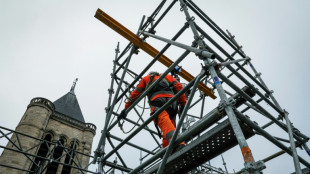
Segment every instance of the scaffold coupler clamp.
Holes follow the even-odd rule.
[[[279,117],[282,121],[284,119],[286,114],[288,115],[289,113],[284,109],[283,111],[279,116]],[[292,123],[291,125],[293,126]]]
[[[209,73],[209,69],[210,67],[214,67],[214,69],[218,72],[220,72],[220,69],[221,65],[216,61],[214,60],[210,63],[206,63],[205,61],[205,66],[203,66],[208,73],[211,74]]]
[[[134,46],[133,50],[134,48],[133,52],[134,54],[138,55],[139,51],[139,47],[138,47],[134,45]],[[143,43],[143,40],[142,41]]]
[[[248,56],[245,56],[248,60],[245,61],[249,64],[250,64],[251,60],[252,59]]]
[[[115,79],[116,77],[117,76],[113,73],[110,74],[112,79]],[[117,63],[118,65],[118,62],[114,60],[112,61],[116,64]]]
[[[226,107],[229,106],[231,106],[234,110],[235,108],[236,100],[234,98],[230,98],[226,100],[221,100],[218,107],[219,112],[224,112]]]
[[[106,114],[107,113],[108,113],[110,109],[110,105],[109,107],[105,107]]]
[[[180,4],[182,5],[181,6],[180,10],[182,13],[185,8],[187,9],[187,3],[185,2]]]
[[[98,165],[101,161],[102,163],[102,159],[105,154],[105,152],[104,151],[100,149],[99,151],[97,150],[94,151],[95,157],[94,158],[93,163],[94,165],[97,161]]]
[[[209,69],[209,65],[203,65],[201,62],[201,67],[204,72],[205,72],[206,77],[207,79],[210,75]]]
[[[198,44],[198,43],[195,39],[192,43],[191,47],[196,48],[197,48]]]
[[[255,78],[259,78],[262,74],[261,72],[257,72],[259,73],[255,74]]]
[[[261,171],[266,168],[266,167],[263,161],[262,160],[252,163],[245,163],[245,168],[241,170],[242,172],[242,174],[255,174],[259,172],[260,174],[261,172],[259,171]]]
[[[206,63],[205,66],[202,67],[206,70],[205,71],[209,73],[209,69],[210,67],[214,67],[218,66],[218,63],[215,61],[210,62],[212,63]],[[216,67],[215,69],[217,70]]]
[[[119,46],[115,49],[115,53],[120,53]],[[113,62],[115,61],[114,59]]]
[[[207,49],[203,48],[200,47],[198,52],[197,52],[194,54],[200,58],[198,59],[204,60],[204,61],[208,58],[213,59],[213,61],[216,57],[216,56],[215,54],[208,51]]]
[[[218,72],[222,71],[221,70],[221,65],[217,63],[214,65],[215,70]]]
[[[150,27],[149,32],[152,28],[153,26],[153,22],[156,20],[152,17],[151,16],[147,17],[147,21],[145,22],[149,22],[151,25],[151,29]],[[154,32],[153,34],[155,34]]]
[[[109,94],[114,94],[114,90],[112,89],[108,89]]]
[[[149,28],[148,31],[148,33],[155,34],[157,32],[153,29],[155,28]],[[149,36],[144,36],[147,37]],[[146,39],[145,37],[144,39]]]
[[[269,90],[271,91],[268,91],[268,93],[265,93],[265,97],[270,98],[270,95],[275,92],[273,90]]]
[[[197,44],[198,42],[199,41],[203,41],[204,37],[205,36],[201,35],[199,36],[194,36],[194,39]],[[199,46],[199,49],[205,49],[203,47]]]
[[[104,149],[104,147],[102,144],[99,150],[98,149],[94,151],[95,156],[100,157],[104,155],[105,155],[105,153],[103,149]],[[102,131],[101,132],[102,134]]]

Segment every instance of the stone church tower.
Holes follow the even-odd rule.
[[[93,138],[96,130],[96,126],[90,123],[85,123],[85,121],[76,97],[74,90],[77,78],[70,91],[53,103],[47,99],[43,98],[35,98],[31,100],[26,111],[15,130],[18,133],[14,133],[0,157],[0,173],[14,174],[31,173],[56,174],[68,174],[83,173],[78,168],[87,169],[89,162]]]

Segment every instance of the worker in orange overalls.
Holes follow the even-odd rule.
[[[174,97],[174,94],[183,89],[183,85],[170,75],[166,75],[147,95],[149,100],[149,102],[151,109],[151,116],[158,109],[166,103],[170,98]],[[158,118],[153,120],[156,128],[159,127],[163,135],[163,139],[162,144],[164,148],[168,145],[174,133],[176,126],[175,120],[178,110],[177,102],[174,102],[165,110],[159,114]],[[120,113],[119,118],[126,118],[126,109],[129,108],[132,103],[138,98],[140,94],[150,86],[155,80],[159,78],[160,74],[156,72],[151,72],[150,74],[142,78],[142,79],[135,89],[131,94],[126,102],[124,110]],[[183,110],[187,100],[186,101],[185,93],[178,99],[178,103],[180,107],[180,111]],[[185,146],[185,142],[181,142],[177,148],[177,149],[181,148]]]

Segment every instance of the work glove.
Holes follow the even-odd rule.
[[[122,110],[118,117],[118,120],[123,119],[125,119],[127,115],[126,113],[126,109],[125,109],[123,110]]]

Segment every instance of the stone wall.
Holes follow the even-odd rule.
[[[77,138],[77,145],[76,150],[79,152],[90,155],[91,154],[91,150],[93,138],[95,134],[92,130],[83,128],[73,125],[68,124],[61,120],[51,118],[47,127],[46,130],[47,131],[53,130],[54,134],[55,132],[55,136],[53,139],[54,141],[59,139],[60,138],[64,138],[65,140],[65,147],[70,148],[71,142],[73,142],[75,138],[76,140]],[[80,154],[80,155],[75,156],[75,160],[78,157],[81,164],[82,168],[85,168],[89,163],[89,157]],[[72,168],[71,173],[78,173],[78,169],[73,169]],[[61,173],[62,166],[60,165],[59,164],[58,170],[59,174]],[[65,159],[65,155],[64,156],[61,160],[62,163]],[[65,154],[66,153],[64,151],[63,154]]]
[[[45,103],[52,103],[46,99],[40,98],[36,98],[31,101],[28,107],[20,122],[16,128],[16,131],[22,133],[38,138],[41,138],[43,134],[48,123],[49,118],[53,112]],[[28,157],[21,153],[10,150],[5,149],[0,157],[0,162],[1,164],[23,169],[28,170],[30,169],[31,160],[34,160],[34,157],[28,155]],[[11,140],[13,143],[9,142],[6,147],[15,150],[21,150],[25,151],[35,146],[39,141],[32,138],[26,136],[13,134]],[[25,172],[5,167],[0,167],[1,173],[20,174]],[[28,150],[27,153],[32,154],[36,154],[38,147]],[[14,143],[18,146],[17,147],[13,144]]]
[[[92,124],[88,123],[86,124],[56,112],[55,111],[53,103],[43,98],[34,98],[30,103],[26,111],[16,129],[16,131],[42,140],[46,134],[50,134],[52,137],[52,142],[57,142],[60,138],[64,140],[64,146],[67,148],[71,148],[71,142],[76,142],[76,150],[79,152],[90,155],[91,153],[92,142],[95,135],[96,127]],[[29,155],[27,156],[21,153],[5,149],[0,157],[0,164],[6,165],[26,170],[30,170],[35,157]],[[20,135],[13,134],[10,140],[19,146],[18,137],[23,151],[30,149],[27,153],[36,155],[40,146],[40,141],[26,136]],[[75,156],[75,162],[77,157],[84,169],[89,163],[90,157],[80,154]],[[0,166],[0,173],[21,174],[27,172]],[[15,147],[10,141],[6,147],[15,150],[20,150],[19,147]],[[61,163],[65,163],[66,151],[62,151],[63,157],[60,161]],[[57,174],[61,174],[63,167],[62,165],[58,165]],[[76,169],[72,168],[70,174],[81,173]],[[56,146],[52,145],[51,149]]]

